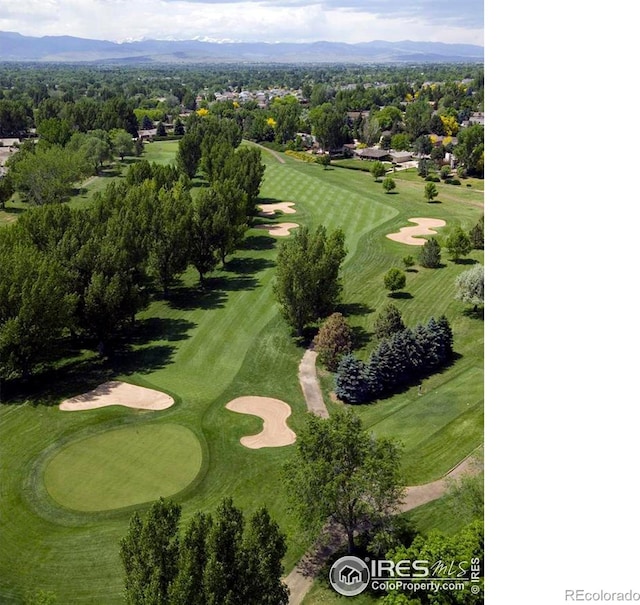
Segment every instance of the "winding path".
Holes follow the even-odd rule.
[[[324,563],[344,542],[342,533],[329,530],[330,537],[327,543],[320,545],[314,545],[300,560],[284,580],[290,591],[288,605],[300,605],[312,586],[315,578]],[[473,459],[476,450],[447,472],[442,478],[425,484],[407,487],[404,500],[399,509],[402,513],[424,504],[440,498],[445,494],[449,481],[457,478],[467,473],[477,472]],[[317,353],[311,349],[307,349],[304,354],[299,366],[299,379],[307,405],[308,410],[312,413],[323,418],[328,418],[329,414],[323,399],[316,372],[316,363]]]

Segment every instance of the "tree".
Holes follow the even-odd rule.
[[[145,113],[142,118],[140,122],[140,126],[141,130],[151,130],[153,127],[153,122],[149,116],[149,115]]]
[[[15,189],[26,196],[27,200],[37,205],[52,203],[59,203],[71,194],[72,184],[81,177],[84,163],[78,153],[68,152],[57,146],[42,146],[38,145],[33,152],[22,150],[12,157],[9,164],[9,176]]]
[[[334,313],[325,320],[313,341],[314,349],[318,354],[318,358],[325,366],[329,371],[335,371],[342,356],[350,352],[352,348],[353,333],[350,327],[341,313]]]
[[[345,114],[337,109],[336,106],[330,103],[323,103],[323,104],[313,108],[309,111],[308,118],[312,128],[312,132],[316,137],[320,146],[323,151],[330,151],[338,146],[346,140]]]
[[[156,136],[159,137],[166,137],[167,135],[166,128],[162,120],[161,119],[158,124],[156,132]]]
[[[469,254],[472,248],[469,236],[460,226],[456,226],[448,235],[445,241],[445,246],[451,258],[456,262],[461,258]]]
[[[342,357],[336,369],[335,381],[336,385],[335,394],[341,400],[350,403],[356,404],[368,401],[370,397],[370,390],[368,369],[365,363],[355,358],[354,354],[348,353]]]
[[[196,175],[201,156],[201,142],[197,132],[189,132],[180,140],[176,157],[176,163],[179,169],[191,179]]]
[[[374,322],[374,331],[377,338],[382,339],[387,338],[393,334],[401,331],[406,328],[399,310],[396,306],[391,303],[387,303],[379,312]]]
[[[179,505],[162,498],[154,503],[144,519],[136,512],[131,519],[127,535],[120,542],[120,554],[125,572],[125,599],[128,605],[169,605],[169,588],[178,572],[179,544],[178,524],[181,516],[181,509]]]
[[[455,298],[465,303],[474,304],[474,311],[476,311],[479,305],[484,305],[484,265],[478,264],[459,275],[456,280],[456,291]]]
[[[183,136],[185,133],[184,125],[180,118],[176,118],[176,119],[174,123],[174,135],[179,136]]]
[[[110,136],[112,144],[112,147],[116,155],[120,157],[121,161],[123,161],[125,155],[132,155],[134,152],[134,143],[131,134],[122,129],[118,129],[110,131]]]
[[[464,167],[467,169],[468,174],[482,177],[484,174],[484,126],[480,124],[474,124],[460,131],[457,138],[458,142],[454,151],[456,156]]]
[[[427,202],[431,203],[438,195],[438,191],[436,186],[434,182],[429,182],[425,185],[424,194],[425,199],[426,198]]]
[[[218,204],[215,192],[209,188],[201,188],[192,203],[191,219],[189,259],[198,272],[201,284],[203,284],[205,274],[213,270],[217,262],[216,252],[218,248],[216,216]]]
[[[178,182],[171,191],[163,189],[159,192],[153,216],[149,241],[149,267],[152,275],[156,277],[162,287],[164,296],[167,297],[169,287],[174,278],[186,269],[189,257],[189,239],[191,223],[190,211],[191,199],[188,189],[183,188]]]
[[[435,237],[430,237],[421,248],[418,259],[420,264],[424,267],[429,268],[436,268],[440,266],[441,258],[441,248],[439,242]]]
[[[313,234],[305,225],[297,230],[292,238],[282,242],[278,251],[274,292],[276,299],[280,304],[284,318],[296,331],[299,336],[306,325],[333,312],[342,289],[342,285],[339,276],[340,266],[346,255],[344,244],[344,235],[341,230],[337,230],[328,235],[324,226],[319,226]]]
[[[405,133],[399,133],[391,136],[391,148],[398,150],[409,150],[411,147],[411,142],[409,136]]]
[[[386,174],[386,169],[383,163],[379,161],[375,161],[371,166],[370,171],[376,182],[382,177]]]
[[[0,265],[0,378],[29,375],[35,367],[53,359],[56,353],[59,340],[64,331],[72,325],[72,315],[78,298],[72,292],[70,276],[56,259],[25,243],[12,243],[7,235],[5,247],[0,241],[0,253],[3,261]]]
[[[384,277],[384,284],[385,288],[391,292],[395,292],[404,288],[406,284],[406,274],[399,269],[394,267],[387,272]]]
[[[7,174],[3,176],[0,176],[0,209],[4,209],[6,202],[10,200],[14,192],[12,183],[10,178]]]
[[[484,248],[484,214],[475,226],[470,230],[469,235],[473,248],[483,250]],[[0,196],[1,199],[1,193]]]
[[[383,180],[382,186],[386,193],[389,193],[396,188],[396,184],[393,178],[389,176]]]
[[[357,531],[384,526],[398,509],[403,491],[399,472],[400,447],[388,439],[376,437],[364,430],[361,419],[350,410],[338,410],[327,419],[309,415],[306,424],[298,434],[295,457],[286,467],[285,481],[293,504],[297,509],[303,522],[308,529],[318,529],[328,520],[338,523],[346,534],[349,552],[353,553],[355,549],[355,535]]]

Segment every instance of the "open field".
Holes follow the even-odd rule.
[[[306,409],[296,374],[304,348],[293,340],[271,293],[278,239],[252,228],[242,249],[230,257],[227,269],[212,272],[205,291],[191,287],[198,281],[194,269],[184,273],[181,286],[173,289],[168,300],[157,299],[140,315],[134,347],[107,368],[89,351],[81,361],[67,364],[34,394],[0,407],[0,603],[17,604],[27,589],[40,588],[56,592],[60,603],[122,604],[122,572],[118,555],[118,541],[125,533],[135,500],[111,501],[113,510],[97,512],[83,495],[59,504],[67,482],[81,481],[86,469],[68,462],[69,474],[54,468],[82,449],[83,456],[102,456],[101,475],[135,481],[110,456],[124,437],[121,449],[133,448],[126,438],[141,429],[146,438],[137,453],[184,447],[190,453],[179,462],[187,466],[166,490],[177,490],[185,521],[197,510],[212,510],[224,496],[231,496],[248,515],[264,503],[290,538],[285,567],[288,572],[309,545],[296,534],[296,522],[287,510],[287,496],[281,486],[281,468],[293,451],[291,446],[251,450],[241,445],[240,438],[261,432],[262,419],[225,410],[226,403],[240,396],[259,395],[288,402],[293,412],[286,422],[295,433],[303,425]],[[439,186],[439,203],[425,204],[422,184],[398,180],[397,193],[388,196],[369,174],[350,170],[328,169],[286,158],[282,164],[266,152],[262,156],[267,168],[260,203],[295,202],[295,221],[301,225],[344,229],[348,253],[344,268],[343,310],[356,330],[363,359],[375,344],[371,335],[376,311],[390,299],[382,284],[383,273],[417,250],[384,237],[408,224],[407,218],[424,216],[447,220],[447,228],[458,224],[469,230],[483,213],[483,194],[463,187]],[[435,270],[419,268],[407,273],[406,297],[394,299],[409,327],[445,313],[452,324],[459,358],[451,367],[424,381],[422,396],[414,386],[388,399],[357,408],[367,427],[379,435],[393,436],[406,445],[402,463],[407,485],[436,479],[482,443],[483,321],[467,313],[465,306],[453,299],[455,277],[472,265],[450,263],[443,253],[443,268]],[[178,404],[160,412],[147,412],[113,407],[78,413],[62,413],[53,404],[115,378],[170,393]],[[169,162],[178,144],[173,141],[146,145],[144,159]],[[170,444],[162,432],[180,425],[194,437],[176,434]],[[330,376],[321,373],[327,407],[335,409],[327,394],[333,387]],[[262,225],[285,221],[292,217],[278,215],[273,219],[257,219]],[[174,463],[161,462],[148,472],[161,474]],[[483,260],[483,253],[475,250],[467,263]]]

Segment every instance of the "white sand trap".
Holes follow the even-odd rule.
[[[175,404],[173,398],[162,392],[118,381],[110,381],[99,385],[96,389],[66,400],[59,405],[60,410],[67,411],[75,411],[95,409],[113,405],[117,405],[144,410],[163,410]]]
[[[226,404],[226,408],[235,412],[253,415],[262,418],[264,422],[262,431],[256,435],[246,436],[240,439],[241,444],[250,449],[257,449],[267,447],[278,447],[293,444],[296,440],[296,434],[288,427],[286,420],[291,414],[291,407],[283,401],[267,397],[253,396],[238,397]]]
[[[437,234],[434,228],[444,227],[446,223],[444,220],[428,218],[410,218],[408,221],[414,223],[418,226],[403,227],[396,233],[388,234],[386,237],[392,240],[409,245],[424,245],[425,239],[417,236],[433,234]]]
[[[267,230],[270,235],[278,237],[282,237],[290,235],[289,231],[300,226],[294,223],[276,223],[278,224],[266,225],[257,225],[256,228],[258,229]]]
[[[257,205],[260,211],[258,216],[270,217],[275,215],[277,211],[281,212],[284,214],[293,214],[297,211],[291,207],[296,203],[292,202],[281,202],[283,203],[265,204]]]

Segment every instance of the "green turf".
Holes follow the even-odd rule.
[[[199,440],[191,430],[178,424],[145,424],[138,426],[114,429],[73,442],[62,449],[49,461],[44,473],[44,484],[51,497],[62,506],[81,511],[102,511],[120,508],[155,500],[161,496],[169,497],[187,487],[197,476],[202,462],[202,453]]]
[[[232,255],[226,271],[219,268],[209,277],[206,290],[198,290],[196,271],[189,270],[167,300],[156,299],[138,318],[138,330],[133,346],[117,358],[111,371],[91,351],[60,369],[58,375],[43,383],[38,394],[0,409],[0,603],[19,603],[25,591],[37,588],[54,591],[62,603],[122,604],[122,574],[117,544],[126,531],[132,508],[145,508],[148,504],[105,512],[82,512],[55,505],[41,480],[48,462],[75,444],[90,443],[110,431],[179,425],[190,428],[204,445],[202,469],[195,480],[175,497],[183,506],[184,523],[198,510],[213,510],[224,496],[231,496],[248,514],[265,504],[289,537],[285,568],[289,570],[307,547],[289,510],[281,474],[282,464],[291,457],[294,447],[248,450],[238,440],[256,429],[257,419],[229,412],[223,406],[234,397],[253,394],[280,398],[291,405],[293,413],[288,422],[295,432],[304,421],[306,410],[296,373],[303,352],[280,317],[272,290],[278,239],[252,228],[243,249]],[[427,216],[470,229],[483,213],[483,193],[459,187],[441,187],[440,203],[426,204],[421,184],[399,181],[396,195],[388,195],[366,173],[309,165],[284,156],[284,165],[265,152],[266,172],[260,202],[294,201],[297,213],[259,222],[286,221],[344,229],[349,252],[344,267],[343,311],[357,331],[360,357],[365,357],[375,344],[371,334],[376,310],[390,299],[381,282],[385,272],[418,249],[391,241],[384,236],[407,224],[408,217]],[[482,411],[483,323],[453,298],[455,276],[472,265],[451,263],[443,253],[443,268],[407,273],[406,297],[395,299],[408,326],[446,312],[453,327],[458,357],[453,366],[425,381],[425,394],[418,398],[416,386],[385,400],[357,408],[367,426],[379,434],[394,436],[405,444],[402,470],[408,483],[427,481],[441,475],[482,442]],[[62,414],[48,403],[87,390],[112,377],[172,393],[180,403],[162,412],[142,413],[122,408],[106,408],[89,412]],[[146,145],[144,159],[169,162],[173,141]],[[323,385],[330,410],[337,406],[328,399],[333,379],[325,374]],[[482,262],[484,254],[475,250],[470,259]],[[101,473],[116,474],[107,462]],[[165,440],[155,441],[160,451]]]

